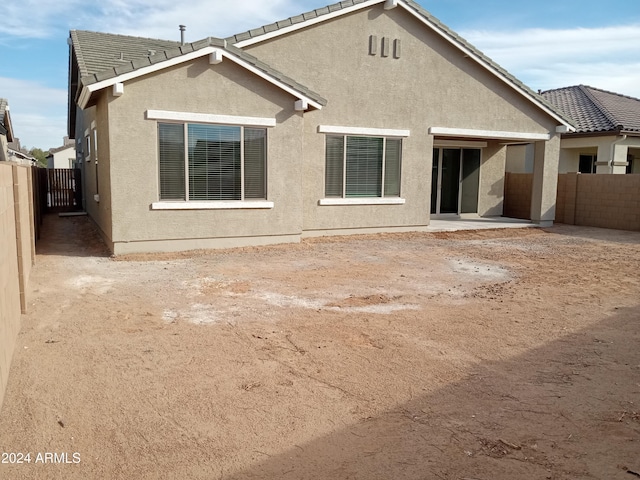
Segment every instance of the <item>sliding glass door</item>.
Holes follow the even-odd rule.
[[[479,186],[479,178],[481,150],[468,148],[434,148],[433,153],[431,208],[431,214],[438,215],[469,213],[477,213]]]

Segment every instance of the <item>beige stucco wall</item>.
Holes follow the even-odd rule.
[[[534,144],[524,144],[522,145],[509,145],[507,149],[506,171],[513,173],[533,173],[534,153]],[[562,164],[562,157],[560,160]]]
[[[85,209],[98,228],[100,234],[109,248],[113,250],[112,231],[111,183],[109,143],[108,96],[108,91],[103,91],[98,94],[95,105],[77,112],[76,143],[78,150],[77,155],[81,162],[83,193],[83,201]],[[90,153],[87,155],[86,138],[85,133],[89,134],[91,145]],[[97,146],[95,142],[96,137],[91,133],[95,127],[97,131]]]
[[[227,60],[212,66],[205,57],[124,83],[124,96],[114,97],[109,87],[93,98],[91,107],[84,112],[78,132],[83,134],[94,120],[98,126],[100,201],[95,203],[95,171],[93,163],[85,165],[86,200],[87,210],[95,220],[112,250],[118,253],[216,247],[298,240],[302,234],[333,232],[423,229],[429,223],[433,137],[428,132],[430,127],[442,127],[545,134],[554,130],[557,122],[510,87],[465,56],[401,8],[385,11],[380,4],[247,48],[252,54],[329,99],[326,108],[301,113],[294,110],[294,97]],[[275,203],[272,209],[161,211],[150,208],[158,199],[157,121],[144,119],[147,110],[276,118],[277,126],[268,129],[267,180],[268,200]],[[320,125],[410,130],[410,135],[403,140],[401,196],[407,201],[402,205],[319,206],[319,201],[324,197],[325,135],[317,132]],[[506,147],[485,137],[480,175],[479,214],[500,216],[503,206]],[[370,34],[390,40],[390,56],[369,55]],[[401,41],[401,58],[394,58],[393,41]]]
[[[305,114],[304,230],[313,230],[389,226],[423,226],[429,223],[433,137],[427,133],[431,126],[536,133],[547,133],[555,129],[556,122],[428,29],[401,8],[385,11],[381,5],[369,8],[246,48],[249,52],[291,76],[328,99],[328,105],[320,111]],[[318,125],[332,125],[377,128],[410,129],[411,135],[404,141],[401,197],[406,199],[406,205],[372,206],[319,206],[318,202],[324,195],[324,135],[318,133]],[[501,194],[496,189],[504,172],[505,154],[494,157],[488,148],[483,154],[481,177],[481,214],[500,214]],[[401,42],[401,56],[382,57],[379,44],[377,56],[369,55],[369,35],[376,35],[379,43],[383,37]]]
[[[115,253],[231,246],[252,243],[274,243],[279,236],[284,241],[298,241],[302,226],[302,181],[303,173],[302,114],[294,110],[295,97],[227,60],[217,65],[210,65],[206,56],[189,63],[177,66],[159,73],[125,83],[124,95],[114,98],[109,91],[105,93],[106,105],[98,104],[98,110],[106,109],[109,115],[108,156],[110,161],[112,240]],[[145,112],[149,109],[209,114],[258,117],[276,119],[276,126],[267,130],[267,197],[274,205],[273,209],[203,210],[165,211],[151,209],[151,203],[159,201],[157,121],[145,119]],[[102,152],[105,135],[100,134],[99,157]],[[257,237],[249,243],[242,238]]]
[[[558,175],[560,144],[560,135],[555,134],[549,141],[539,141],[534,144],[534,161],[531,204],[531,220],[544,226],[550,226],[555,218]],[[550,160],[555,158],[555,162]]]
[[[499,216],[503,214],[505,181],[506,155],[507,147],[497,142],[490,142],[488,146],[483,150],[480,177],[478,207],[478,214],[481,216]]]

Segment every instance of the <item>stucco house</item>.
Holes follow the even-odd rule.
[[[114,254],[295,242],[306,236],[425,230],[432,215],[474,214],[494,217],[502,214],[507,145],[531,142],[535,147],[531,218],[542,225],[553,222],[561,134],[573,130],[571,120],[411,0],[348,0],[224,39],[207,38],[191,44],[75,30],[70,32],[69,136],[75,140],[84,171],[86,208]]]
[[[46,158],[47,162],[47,169],[69,169],[76,168],[77,163],[76,158],[75,141],[65,136],[62,146],[50,149]]]
[[[561,144],[559,173],[566,173],[570,172],[615,174],[640,173],[640,99],[584,85],[579,85],[546,91],[541,93],[544,98],[571,119],[576,128],[574,132],[564,133],[561,137]],[[533,151],[531,146],[516,148],[510,148],[508,158],[508,171],[524,173],[532,171]]]
[[[3,98],[0,98],[0,161],[10,161],[9,147],[9,143],[14,141],[13,128],[10,115],[10,111],[7,99]]]

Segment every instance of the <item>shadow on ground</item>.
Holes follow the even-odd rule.
[[[392,411],[338,429],[331,434],[302,445],[296,445],[280,455],[268,457],[243,472],[224,477],[228,479],[266,478],[301,479],[447,479],[463,480],[522,479],[630,479],[627,469],[640,471],[640,307],[622,309],[594,326],[507,361],[478,364],[465,380],[431,393],[416,394],[414,399]]]
[[[61,217],[56,213],[51,213],[43,216],[43,221],[40,238],[36,244],[36,254],[41,255],[50,255],[92,257],[105,257],[111,254],[97,232],[95,226],[87,216],[77,216]]]

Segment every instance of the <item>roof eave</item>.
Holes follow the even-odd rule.
[[[620,131],[622,130],[606,130],[598,131],[582,132],[576,131],[562,134],[562,138],[584,138],[595,137],[612,136],[629,135],[636,136],[640,136],[640,131]]]
[[[619,131],[619,135],[625,135],[636,136],[640,136],[640,130],[627,130],[623,129]]]

